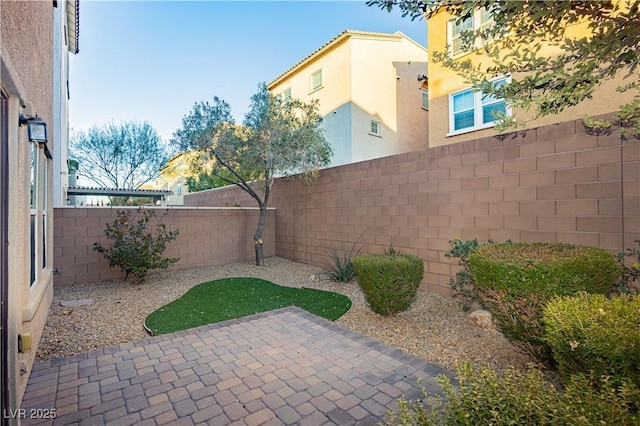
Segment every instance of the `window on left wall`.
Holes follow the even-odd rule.
[[[34,142],[30,142],[30,160],[31,164],[30,177],[30,285],[33,286],[38,280],[42,272],[47,266],[47,249],[48,245],[47,236],[48,232],[47,225],[47,204],[48,202],[47,191],[48,184],[47,179],[47,171],[48,163],[43,151],[38,144]]]

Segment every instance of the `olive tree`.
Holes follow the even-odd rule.
[[[256,265],[264,265],[263,241],[262,236],[266,220],[268,203],[275,177],[284,177],[297,174],[308,182],[316,175],[319,168],[329,164],[332,153],[332,149],[324,137],[321,127],[322,118],[319,114],[317,102],[306,103],[296,99],[285,100],[270,93],[264,84],[260,84],[258,92],[252,96],[250,108],[245,117],[243,125],[236,125],[230,117],[228,104],[217,98],[214,102],[220,117],[211,121],[216,124],[207,127],[207,138],[194,137],[182,144],[182,149],[197,149],[200,153],[200,161],[209,165],[211,176],[229,185],[236,185],[251,196],[258,204],[260,214],[257,227],[253,238],[255,246]]]

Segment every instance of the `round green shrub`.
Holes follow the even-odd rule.
[[[372,254],[355,256],[352,260],[358,282],[373,312],[383,315],[389,315],[407,310],[415,299],[424,271],[423,261],[414,255],[406,254],[389,254],[385,255]]]
[[[612,288],[620,272],[613,255],[599,248],[559,243],[502,243],[482,247],[469,254],[469,267],[476,284],[476,291],[481,301],[493,315],[497,325],[506,336],[517,343],[533,356],[543,361],[552,361],[551,349],[545,341],[542,319],[543,310],[549,300],[556,296],[573,295],[581,291],[605,294]]]
[[[573,297],[554,298],[544,309],[543,320],[545,327],[545,338],[551,348],[562,378],[566,380],[576,373],[580,373],[612,376],[617,383],[626,377],[640,387],[640,297],[625,295],[608,299],[603,295],[593,295],[582,293]]]

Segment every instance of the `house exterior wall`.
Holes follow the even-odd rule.
[[[427,113],[420,107],[421,95],[416,75],[426,73],[426,49],[402,35],[347,32],[278,79],[268,87],[271,92],[277,95],[290,88],[292,97],[308,102],[316,98],[319,103],[319,112],[323,117],[324,136],[333,148],[332,166],[409,151],[427,146]],[[321,88],[310,91],[310,75],[321,69],[323,82]],[[370,134],[370,119],[380,123],[380,136]]]
[[[352,127],[351,131],[352,147],[352,161],[356,162],[426,148],[428,144],[428,113],[421,108],[421,91],[416,76],[427,72],[427,50],[405,37],[380,38],[351,37],[351,47]],[[381,137],[369,134],[370,119],[381,123]]]
[[[640,140],[622,142],[619,132],[605,137],[587,134],[580,119],[527,130],[525,133],[478,139],[322,170],[317,181],[312,186],[305,186],[295,179],[278,179],[273,186],[270,205],[276,208],[276,251],[280,257],[321,266],[328,262],[328,249],[350,247],[358,238],[363,253],[382,253],[390,247],[420,256],[426,265],[422,289],[448,294],[450,290],[448,282],[459,268],[457,260],[445,257],[451,239],[461,239],[563,242],[597,246],[616,252],[635,245],[634,240],[640,238]],[[190,194],[185,197],[185,204],[195,206],[251,205],[251,201],[245,193],[232,186]]]
[[[8,96],[9,121],[8,130],[9,175],[8,238],[8,323],[8,345],[7,349],[9,408],[16,410],[20,405],[52,298],[52,246],[53,210],[50,201],[46,206],[47,228],[47,267],[39,272],[36,282],[30,287],[30,144],[27,138],[26,127],[19,127],[19,113],[37,115],[47,122],[49,135],[56,131],[53,113],[53,8],[51,2],[3,1],[0,5],[0,82],[2,89]],[[43,171],[46,175],[45,195],[49,201],[52,195],[52,165],[49,160],[44,163]],[[32,333],[33,347],[23,353],[18,353],[18,335]],[[10,419],[9,423],[17,423],[19,419]]]
[[[54,111],[54,121],[58,124],[55,128],[55,132],[51,135],[53,140],[53,202],[55,207],[65,206],[67,202],[66,190],[68,186],[68,180],[69,172],[67,163],[69,139],[69,97],[68,93],[69,59],[66,29],[68,4],[66,0],[58,2],[54,12],[54,73],[53,77]]]
[[[255,259],[255,251],[252,237],[258,221],[259,213],[257,208],[152,208],[170,231],[179,230],[177,240],[171,241],[165,253],[165,257],[179,257],[179,261],[169,269],[185,269],[241,262],[249,262]],[[99,242],[107,248],[112,243],[103,235],[106,225],[113,222],[117,216],[117,212],[129,208],[77,207],[55,208],[55,226],[54,265],[57,271],[53,281],[56,286],[121,278],[122,274],[118,267],[110,268],[107,260],[99,253],[92,250],[94,242]],[[264,253],[266,257],[275,256],[275,211],[269,208],[264,233]],[[166,212],[167,217],[161,216]]]
[[[430,107],[429,146],[440,146],[495,135],[496,131],[492,129],[477,130],[453,136],[446,136],[449,132],[449,94],[471,86],[464,83],[464,78],[436,63],[430,62],[428,66]],[[624,84],[622,75],[614,80],[606,82],[597,90],[592,99],[587,100],[573,107],[568,108],[559,114],[533,120],[533,111],[526,112],[516,109],[512,110],[521,121],[526,123],[525,128],[533,128],[582,118],[586,115],[592,116],[610,113],[618,109],[619,105],[631,101],[632,93],[617,93],[616,88]],[[447,22],[452,16],[444,12],[440,12],[428,21],[429,51],[444,51],[447,43]],[[576,24],[568,27],[567,32],[568,37],[580,37],[587,33],[587,24]],[[470,58],[474,65],[485,63],[487,59],[475,54],[469,53],[458,58],[462,60]],[[557,47],[545,46],[540,53],[550,57],[559,52]],[[514,75],[513,78],[521,78],[523,75]]]
[[[328,48],[320,55],[298,67],[293,74],[273,85],[268,88],[273,94],[278,95],[288,89],[291,89],[291,96],[305,102],[317,100],[320,115],[325,118],[323,125],[325,137],[335,151],[331,164],[344,164],[351,161],[351,139],[350,135],[351,123],[351,45],[348,38],[344,38]],[[322,85],[319,89],[311,90],[310,81],[312,73],[322,69]]]

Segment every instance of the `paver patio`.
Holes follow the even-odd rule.
[[[395,409],[398,397],[418,398],[421,394],[419,380],[431,394],[439,390],[435,376],[446,371],[439,367],[356,333],[344,327],[294,307],[278,310],[164,335],[73,356],[34,364],[22,405],[25,415],[39,413],[34,409],[56,409],[56,419],[24,419],[23,424],[128,425],[132,424],[287,425],[371,425],[380,423],[388,409]]]

